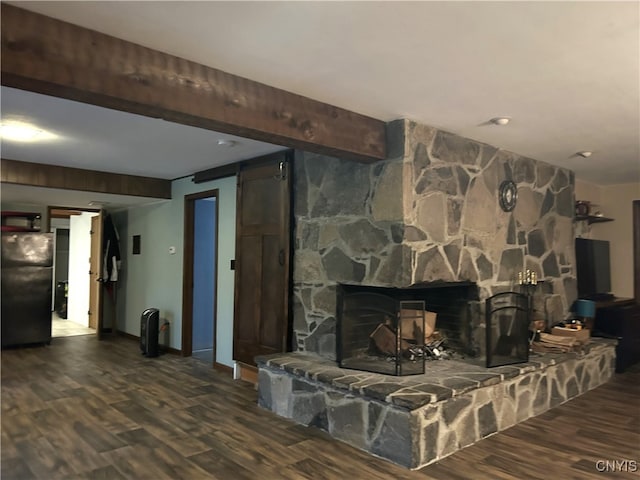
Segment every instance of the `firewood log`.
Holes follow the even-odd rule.
[[[376,348],[380,353],[387,355],[396,355],[396,334],[391,329],[391,328],[384,324],[379,324],[378,326],[370,336],[373,341]],[[400,353],[401,353],[408,349],[410,345],[406,340],[401,340],[400,345]]]

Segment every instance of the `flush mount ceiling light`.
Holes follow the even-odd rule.
[[[579,151],[581,152],[577,152],[577,156],[578,155],[584,158],[587,158],[591,156],[593,152],[591,151]]]
[[[238,142],[234,141],[235,140],[223,139],[218,139],[217,141],[217,145],[231,148],[236,146]]]
[[[54,134],[29,123],[16,121],[3,121],[0,125],[0,136],[3,140],[23,142],[34,142],[54,139],[58,137]]]
[[[511,118],[509,117],[494,117],[489,121],[493,124],[501,126],[507,125],[510,122]]]

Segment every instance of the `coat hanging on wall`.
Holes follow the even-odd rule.
[[[110,291],[113,286],[112,282],[117,282],[118,278],[118,271],[121,266],[121,258],[118,232],[113,223],[111,215],[107,213],[104,218],[103,232],[104,262],[104,274],[105,284]]]

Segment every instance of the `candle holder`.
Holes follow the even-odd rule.
[[[534,311],[533,306],[533,296],[535,292],[538,282],[537,273],[529,269],[526,270],[518,273],[518,284],[520,288],[520,292],[527,296],[529,300],[529,307],[530,315],[531,317]]]
[[[534,295],[538,282],[537,273],[528,268],[527,270],[518,272],[518,283],[520,292],[527,297],[528,313],[530,321],[529,329],[530,333],[529,344],[531,349],[532,342],[539,338],[540,333],[546,329],[546,319],[534,319]]]

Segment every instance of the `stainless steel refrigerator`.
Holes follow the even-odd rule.
[[[47,233],[17,232],[2,232],[1,243],[1,336],[1,347],[37,343],[49,343],[51,339],[51,308],[53,257],[53,234]]]

